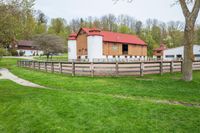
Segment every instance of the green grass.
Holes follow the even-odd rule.
[[[47,73],[33,70],[29,69],[19,68],[11,64],[16,60],[7,59],[2,61],[2,65],[8,68],[15,74],[23,78],[47,87],[59,89],[63,89],[73,91],[93,92],[97,93],[114,94],[129,96],[138,96],[154,98],[161,99],[175,100],[189,102],[196,102],[200,103],[200,88],[199,90],[200,82],[200,72],[194,72],[194,81],[188,83],[181,80],[180,79],[181,76],[180,73],[170,74],[166,74],[162,76],[158,75],[148,75],[143,78],[131,77],[122,77],[118,78],[112,77],[94,77],[96,78],[88,77],[73,77],[65,75]]]
[[[53,56],[51,60],[50,58],[49,60],[54,61],[68,61],[68,56],[69,55],[65,54],[61,56]],[[39,57],[34,57],[34,59],[39,60],[46,61],[47,59],[47,57],[45,56],[37,56]]]
[[[118,78],[112,77],[97,77],[93,78],[89,77],[73,77],[65,75],[47,73],[16,67],[16,59],[3,59],[0,63],[0,67],[5,67],[9,69],[18,76],[31,81],[54,89],[55,90],[47,90],[35,89],[21,86],[7,80],[0,80],[0,132],[20,132],[24,133],[29,132],[76,132],[74,133],[89,132],[93,133],[96,132],[102,133],[103,132],[158,132],[189,132],[196,133],[200,132],[200,108],[175,105],[161,104],[150,102],[145,99],[170,100],[193,103],[200,103],[200,72],[194,72],[194,81],[190,82],[184,82],[178,79],[182,76],[178,73],[172,74],[166,74],[162,76],[156,75],[149,75],[142,78],[132,77],[122,77]],[[127,96],[136,97],[136,99],[122,99],[113,95]]]
[[[33,132],[70,132],[68,133],[77,132],[92,132],[90,133],[99,132],[116,132],[120,133],[125,132],[193,132],[199,132],[200,128],[200,116],[199,109],[170,105],[154,104],[141,101],[122,100],[105,96],[100,96],[83,94],[71,93],[64,91],[46,90],[34,89],[20,86],[5,80],[0,80],[0,132],[20,132],[24,133]]]

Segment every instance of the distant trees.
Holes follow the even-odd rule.
[[[34,0],[10,0],[4,0],[0,1],[0,42],[1,46],[6,47],[7,47],[11,44],[10,43],[17,39],[21,39],[21,38],[25,39],[29,39],[32,35],[35,25],[35,19],[33,15],[33,10]]]
[[[36,16],[36,24],[34,33],[36,34],[40,34],[48,32],[47,31],[47,20],[48,22],[46,15],[41,11],[37,11],[36,14],[35,18]]]
[[[183,72],[183,80],[187,81],[191,81],[193,79],[192,74],[192,67],[194,58],[193,51],[193,44],[195,40],[195,26],[196,22],[200,9],[200,0],[175,0],[176,3],[180,4],[185,20],[184,35],[183,41],[184,49],[184,55]],[[112,0],[116,3],[121,0]],[[127,0],[127,2],[133,2],[133,0]],[[191,6],[189,6],[189,4],[194,4]],[[157,30],[159,29],[157,28],[156,28]],[[155,32],[156,31],[152,32],[155,33]]]
[[[65,40],[62,38],[56,35],[50,34],[40,34],[42,35],[37,35],[33,37],[33,42],[34,48],[35,46],[38,50],[42,50],[47,57],[47,61],[49,59],[50,55],[52,56],[53,54],[65,52],[63,51],[66,49]]]
[[[32,8],[36,0],[0,0],[0,45],[4,47],[8,47],[10,43],[16,40],[26,39],[30,39],[37,34],[41,34],[45,33],[54,34],[61,37],[66,41],[66,37],[70,34],[78,31],[82,27],[86,27],[91,28],[95,27],[104,30],[125,33],[138,35],[140,37],[146,42],[148,43],[148,55],[152,57],[152,50],[157,47],[159,47],[160,43],[163,43],[167,45],[167,47],[175,47],[183,45],[184,35],[184,23],[177,21],[172,21],[167,23],[154,19],[149,19],[145,22],[140,22],[142,21],[137,20],[133,17],[126,15],[122,15],[116,16],[112,14],[105,15],[101,17],[97,18],[98,17],[77,18],[67,22],[64,18],[52,18],[49,23],[47,17],[42,11],[36,11]],[[194,43],[200,43],[200,26],[195,26],[195,36]]]
[[[0,2],[0,12],[1,10],[0,17],[0,43],[6,47],[12,42],[16,40],[30,39],[34,36],[38,34],[48,33],[51,34],[55,34],[61,37],[66,41],[66,37],[70,34],[78,31],[82,27],[86,27],[91,28],[95,27],[104,30],[125,33],[131,34],[135,34],[142,38],[143,40],[147,42],[150,51],[148,55],[152,57],[152,50],[160,45],[160,43],[165,43],[169,47],[174,47],[182,45],[184,25],[182,22],[176,22],[172,21],[167,23],[161,22],[155,19],[149,19],[145,22],[140,22],[142,21],[137,20],[130,16],[126,15],[122,15],[116,16],[112,14],[105,15],[99,18],[93,17],[72,19],[72,20],[68,22],[62,18],[52,18],[48,25],[48,20],[46,15],[41,11],[34,11],[33,6],[35,1],[31,0],[27,1],[28,0],[9,0],[12,2],[8,2],[4,0]],[[199,27],[196,27],[196,31],[195,42],[200,42],[199,36],[200,32]]]

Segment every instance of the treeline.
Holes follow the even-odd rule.
[[[34,8],[35,0],[0,0],[0,42],[1,46],[6,47],[11,43],[16,40],[29,40],[34,36],[38,34],[48,33],[49,34],[55,34],[60,36],[66,39],[69,34],[78,31],[82,27],[94,28],[99,28],[103,30],[125,33],[138,35],[140,37],[148,44],[148,54],[152,55],[153,48],[158,47],[162,43],[166,44],[168,48],[169,47],[176,47],[182,45],[183,39],[183,33],[184,23],[177,21],[172,21],[167,23],[154,19],[149,19],[145,22],[137,20],[130,16],[124,15],[116,16],[111,14],[103,16],[99,18],[93,17],[72,19],[72,20],[68,22],[62,18],[54,18],[48,21],[48,17],[41,11],[35,11]],[[200,44],[200,26],[197,26],[195,32],[196,32],[195,41],[194,43]]]

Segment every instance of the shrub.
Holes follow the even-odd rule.
[[[6,56],[6,50],[4,48],[0,48],[0,60],[5,54]]]
[[[18,53],[16,49],[11,49],[10,52],[12,56],[18,56]]]
[[[20,51],[19,54],[19,56],[23,56],[25,53],[26,52]]]

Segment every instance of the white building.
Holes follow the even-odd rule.
[[[68,39],[68,59],[71,60],[82,60],[86,59],[90,61],[112,60],[131,59],[143,59],[147,58],[147,44],[137,36],[128,34],[125,34],[113,32],[104,31],[97,29],[81,28],[77,34],[71,34]]]
[[[176,60],[183,59],[184,57],[184,46],[180,46],[180,47],[168,49],[164,50],[163,54],[164,60]],[[194,45],[193,49],[194,57],[195,55],[195,60],[200,60],[200,45]]]
[[[24,56],[35,56],[42,55],[44,52],[40,50],[38,50],[33,47],[33,43],[32,41],[24,40],[20,40],[18,41],[14,44],[12,45],[15,45],[10,47],[15,49],[16,49],[16,50],[18,53],[18,55],[22,54]]]

